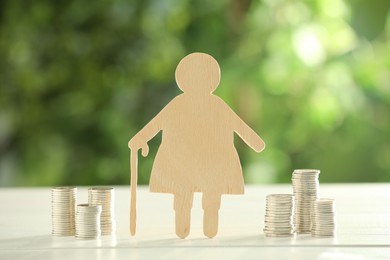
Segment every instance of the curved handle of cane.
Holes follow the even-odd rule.
[[[149,147],[147,143],[143,146],[142,147],[141,149],[143,150],[141,152],[143,157],[146,157],[148,155],[149,151]]]

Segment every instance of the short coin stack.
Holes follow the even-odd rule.
[[[314,202],[313,207],[312,222],[313,220],[312,227],[312,231],[311,229],[312,236],[319,237],[333,237],[335,232],[335,214],[334,199],[319,199]]]
[[[290,194],[273,194],[266,197],[266,205],[265,224],[264,231],[267,236],[271,237],[290,236],[294,234],[295,230],[293,221],[294,205],[294,196]]]
[[[100,222],[101,227],[102,235],[112,235],[115,231],[115,225],[114,208],[115,196],[114,189],[110,187],[96,187],[88,189],[88,201],[90,205],[102,205],[102,212]]]
[[[301,170],[294,170],[292,177],[293,188],[295,199],[295,207],[294,222],[296,229],[297,233],[311,233],[311,210],[313,202],[319,197],[319,180],[318,180],[320,172],[319,170],[313,170],[303,169]]]
[[[73,236],[75,233],[75,208],[77,197],[77,188],[73,187],[56,187],[51,189],[52,209],[52,236]]]
[[[76,238],[85,239],[92,239],[100,237],[101,233],[100,224],[100,219],[102,208],[100,205],[92,206],[88,204],[77,204],[76,221]]]

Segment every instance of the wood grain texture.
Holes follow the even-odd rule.
[[[265,143],[244,121],[239,118],[223,100],[212,94],[220,82],[220,68],[216,60],[208,54],[200,53],[192,53],[182,59],[176,69],[176,82],[183,93],[176,97],[165,107],[139,132],[127,143],[131,149],[137,151],[142,148],[142,154],[147,157],[148,151],[147,142],[155,136],[158,132],[162,131],[162,142],[158,150],[151,173],[150,192],[170,193],[174,194],[174,208],[176,215],[176,234],[181,238],[188,236],[190,229],[190,218],[194,192],[202,192],[202,202],[204,213],[204,234],[208,237],[214,237],[218,231],[218,215],[222,194],[244,194],[244,183],[240,161],[234,145],[234,133],[241,137],[247,145],[257,152],[261,152],[265,147]]]

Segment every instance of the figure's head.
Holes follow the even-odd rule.
[[[183,92],[188,93],[212,93],[217,87],[220,81],[220,68],[218,62],[211,56],[207,54],[203,53],[191,53],[182,59],[177,66],[175,75],[176,81],[179,87]]]

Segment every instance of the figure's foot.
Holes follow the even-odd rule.
[[[218,216],[219,218],[218,210],[205,210],[204,212],[203,227],[204,235],[210,238],[212,238],[217,234],[218,230]]]
[[[179,238],[183,239],[187,237],[189,235],[190,231],[190,220],[191,216],[190,211],[176,211],[175,223],[176,225],[176,233]]]

